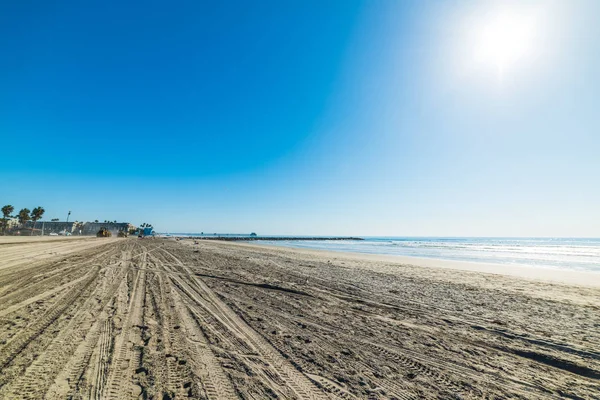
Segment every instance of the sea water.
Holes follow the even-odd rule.
[[[388,255],[408,256],[447,260],[530,266],[546,268],[600,272],[600,239],[584,238],[495,238],[409,237],[366,237],[361,241],[353,240],[331,241],[257,241],[264,244],[333,251]]]

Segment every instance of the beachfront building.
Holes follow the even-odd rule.
[[[51,233],[62,235],[67,234],[72,234],[74,228],[75,222],[47,221],[37,221],[35,224],[35,235],[41,234],[48,235]],[[33,221],[29,221],[25,224],[25,228],[32,229],[34,225]]]
[[[7,226],[6,224],[7,230],[10,230],[15,229],[19,227],[19,223],[18,218],[7,218],[7,222],[6,220]]]
[[[9,234],[14,231],[18,230],[18,229],[20,225],[18,220],[19,219],[10,217],[8,218],[0,218],[0,231],[4,233],[5,234]],[[4,228],[5,224],[6,222],[6,227]]]
[[[121,223],[109,222],[84,222],[44,221],[37,221],[35,225],[35,235],[42,234],[46,236],[50,234],[84,236],[95,236],[101,228],[105,228],[115,236],[117,235],[119,231],[129,232],[130,228],[135,228],[132,224],[125,222]],[[33,221],[29,221],[25,224],[25,228],[29,229],[33,228]]]

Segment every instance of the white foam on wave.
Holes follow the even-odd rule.
[[[520,265],[547,268],[600,272],[600,239],[523,238],[519,239],[509,238],[395,238],[367,238],[363,241],[262,241],[268,244],[301,248],[388,255],[408,256],[448,260],[493,263],[511,265]]]

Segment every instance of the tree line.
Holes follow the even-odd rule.
[[[0,226],[2,229],[2,234],[7,235],[8,220],[12,218],[16,218],[21,228],[24,228],[28,221],[33,221],[33,226],[30,234],[33,235],[37,221],[41,219],[45,212],[45,209],[41,206],[33,208],[33,210],[29,210],[28,208],[23,208],[17,213],[13,215],[15,208],[13,205],[6,205],[1,208],[2,216]],[[75,221],[75,228],[79,230],[83,228],[83,222],[79,222]],[[152,225],[144,222],[140,227],[141,228],[152,228]],[[117,221],[104,220],[103,223],[117,223]],[[54,218],[50,221],[54,222],[59,221],[59,218]],[[137,232],[139,228],[130,229],[133,232]],[[94,223],[99,223],[99,220],[95,220]]]
[[[14,217],[12,214],[15,210],[14,206],[10,205],[4,205],[1,210],[3,215],[2,222],[2,231],[4,235],[6,235],[8,220],[10,218],[17,218],[19,223],[23,228],[28,221],[33,221],[33,228],[31,232],[32,236],[37,221],[42,218],[43,214],[45,213],[45,209],[41,206],[33,208],[33,210],[29,210],[28,208],[22,208]]]

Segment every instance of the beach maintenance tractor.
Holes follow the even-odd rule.
[[[96,236],[99,237],[111,237],[112,235],[110,231],[103,227],[97,232]]]

